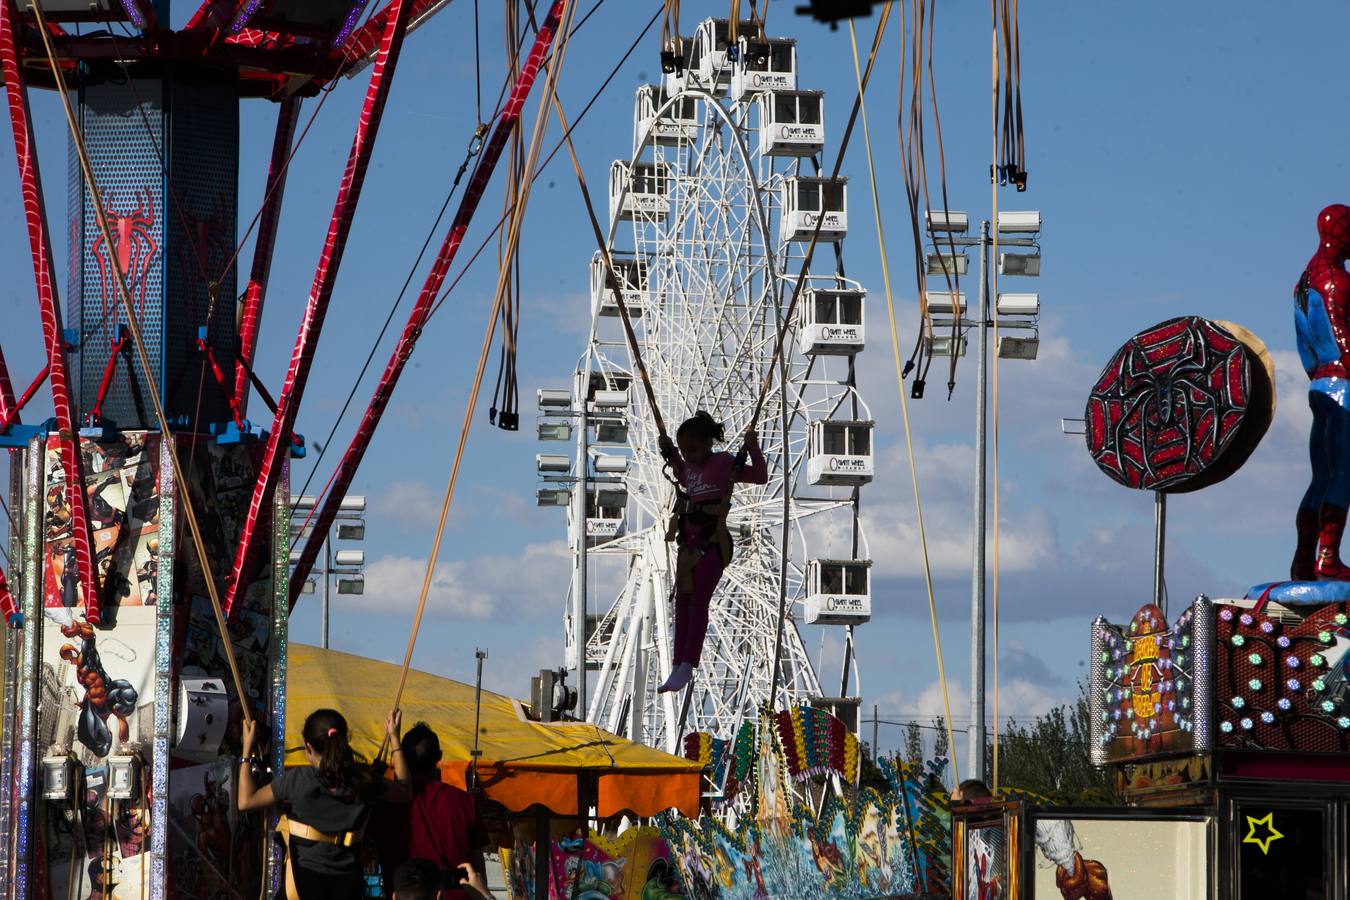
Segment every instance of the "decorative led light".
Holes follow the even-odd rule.
[[[1103,651],[1100,655],[1101,662],[1106,664],[1109,660],[1109,656],[1107,652]]]
[[[1324,713],[1330,714],[1336,710],[1336,704],[1330,700],[1325,700],[1321,702],[1320,707]]]
[[[1174,711],[1176,707],[1176,704],[1174,700],[1169,699],[1167,702],[1167,710],[1170,712]]]
[[[1278,708],[1283,711],[1289,711],[1293,705],[1288,698],[1282,697],[1277,702]]]
[[[1183,697],[1181,701],[1181,706],[1182,704],[1183,709],[1189,708],[1190,704],[1190,697]]]
[[[1258,691],[1262,690],[1262,681],[1258,678],[1251,678],[1248,683],[1250,689],[1254,691]]]
[[[1299,679],[1295,678],[1291,678],[1286,681],[1286,685],[1289,690],[1296,692],[1301,689],[1301,683]]]
[[[1133,708],[1131,707],[1126,710],[1126,717],[1131,720],[1133,720],[1135,715]]]
[[[1230,721],[1225,720],[1220,723],[1220,730],[1226,733],[1232,733],[1234,726]]]
[[[1277,644],[1281,649],[1290,647],[1290,640],[1286,635],[1281,635],[1275,639]]]
[[[1263,711],[1260,716],[1262,722],[1269,725],[1275,721],[1275,715],[1269,711]]]
[[[1233,646],[1240,647],[1245,644],[1245,637],[1240,634],[1235,634],[1231,636],[1230,640]]]
[[[1309,659],[1310,664],[1314,666],[1322,666],[1325,662],[1325,657],[1321,654],[1313,654]]]
[[[1171,662],[1170,658],[1165,657],[1159,660],[1159,667],[1164,671],[1168,670],[1171,666]]]
[[[1342,716],[1337,719],[1337,725],[1342,729],[1350,729],[1350,717]]]
[[[1253,652],[1249,654],[1248,660],[1253,665],[1258,666],[1263,664],[1263,658],[1261,654],[1257,652]]]
[[[1123,693],[1124,699],[1131,699],[1133,695],[1132,689],[1127,687]]]
[[[1286,665],[1292,669],[1297,669],[1300,665],[1300,659],[1296,656],[1292,656],[1286,657]]]
[[[1233,611],[1229,608],[1223,608],[1219,614],[1220,618],[1224,621],[1231,621],[1233,617]]]
[[[1249,626],[1253,623],[1253,619],[1250,613],[1245,612],[1240,615],[1239,620],[1240,624],[1244,626]]]
[[[1319,677],[1312,682],[1312,687],[1314,691],[1320,692],[1325,690],[1326,685],[1324,680]]]
[[[1253,720],[1247,717],[1243,717],[1239,723],[1244,730],[1250,730],[1253,726]]]
[[[1103,723],[1108,722],[1110,717],[1108,712],[1104,710],[1101,714],[1100,718]]]
[[[1118,708],[1113,710],[1111,714],[1113,720],[1118,721],[1121,717],[1121,712]],[[1114,724],[1112,727],[1114,728]]]
[[[1343,626],[1350,622],[1350,616],[1348,616],[1344,613],[1337,613],[1333,620],[1336,625]]]
[[[1261,631],[1266,634],[1270,634],[1275,630],[1275,626],[1273,622],[1267,619],[1262,621],[1259,626]]]
[[[1331,632],[1323,630],[1318,632],[1318,640],[1325,644],[1331,643],[1333,638]]]
[[[1191,640],[1189,635],[1183,635],[1181,641],[1182,648],[1189,647]]]
[[[1231,700],[1231,704],[1234,708],[1239,709],[1243,708],[1245,705],[1245,699],[1241,696],[1234,696]]]

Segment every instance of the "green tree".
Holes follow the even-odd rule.
[[[916,721],[911,721],[905,726],[904,745],[904,759],[912,766],[919,766],[924,760],[922,727]]]
[[[1080,685],[1080,695],[1073,705],[1063,705],[1027,722],[1010,720],[999,736],[1000,786],[1025,790],[1046,796],[1058,802],[1099,804],[1120,802],[1114,790],[1114,777],[1109,769],[1094,767],[1090,761],[1089,712],[1085,685]]]

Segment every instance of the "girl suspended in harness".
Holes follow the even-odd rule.
[[[386,721],[387,739],[393,748],[394,781],[379,777],[370,768],[359,763],[351,747],[347,722],[339,712],[320,708],[306,718],[302,732],[307,765],[288,768],[265,787],[255,788],[251,770],[257,745],[257,722],[243,723],[243,755],[239,771],[237,808],[241,813],[281,804],[284,812],[275,828],[287,846],[284,888],[277,895],[288,900],[358,900],[365,895],[362,852],[364,829],[373,806],[380,798],[403,803],[411,799],[409,772],[400,748],[401,711],[391,710]]]
[[[675,583],[675,629],[672,673],[658,689],[662,692],[682,690],[689,682],[699,664],[708,624],[710,601],[726,566],[732,561],[732,541],[725,525],[735,483],[766,484],[767,468],[754,430],[747,433],[740,456],[713,448],[725,440],[723,425],[701,410],[678,427],[675,443],[663,436],[660,449],[671,465],[679,485],[677,504],[666,539],[678,541]]]

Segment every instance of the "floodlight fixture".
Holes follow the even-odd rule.
[[[542,409],[549,410],[566,409],[570,407],[572,402],[570,391],[559,389],[537,389],[537,405]]]
[[[1000,358],[1007,359],[1034,360],[1037,356],[1039,345],[1039,337],[1018,337],[1003,335],[999,337],[998,354]]]
[[[594,406],[598,408],[627,408],[629,399],[628,390],[596,390],[593,399]]]
[[[337,583],[339,594],[356,595],[364,595],[364,578],[360,574],[348,577],[339,579]]]
[[[318,497],[310,495],[291,496],[291,506],[294,511],[307,511],[316,508]]]
[[[925,342],[931,356],[936,357],[963,357],[966,352],[966,336],[958,336],[954,339],[949,335],[926,337]]]
[[[301,593],[306,594],[312,594],[316,592],[316,581],[312,578],[307,578],[301,589]]]
[[[1000,292],[997,297],[996,308],[998,315],[1003,316],[1034,317],[1039,316],[1039,298],[1037,293],[1010,293]]]
[[[76,790],[77,778],[75,761],[70,755],[48,756],[42,760],[42,771],[43,775],[42,792],[43,800],[73,802]]]
[[[343,550],[338,550],[334,555],[334,564],[339,566],[352,567],[360,567],[364,565],[364,551],[359,549]]]
[[[969,225],[967,213],[961,211],[941,210],[926,210],[925,215],[926,229],[931,233],[940,233],[963,234],[967,233]]]
[[[140,798],[140,779],[141,769],[139,757],[127,755],[107,757],[108,773],[107,798],[114,800],[131,800]]]
[[[566,441],[571,439],[572,427],[570,422],[553,422],[545,421],[538,423],[537,430],[538,439],[542,441]]]
[[[366,508],[366,499],[365,495],[347,495],[342,498],[338,507],[339,511],[347,513],[364,512]]]
[[[565,489],[541,488],[536,491],[537,507],[566,507],[570,505],[571,499],[570,491]]]
[[[1040,254],[999,253],[998,270],[1000,275],[1037,277],[1040,275],[1041,259]]]
[[[620,474],[625,473],[629,470],[630,460],[623,456],[600,454],[594,458],[594,468],[597,473],[604,474]]]
[[[926,254],[926,274],[930,276],[949,275],[956,275],[961,276],[967,274],[969,263],[968,256],[964,253],[949,254],[938,252]]]
[[[960,317],[964,315],[967,307],[965,291],[927,291],[926,295],[928,312],[933,315],[952,316]]]
[[[1016,234],[1038,234],[1041,229],[1041,216],[1039,211],[1001,211],[997,215],[997,229],[999,233]]]
[[[571,470],[571,461],[569,457],[564,455],[536,454],[536,468],[539,473],[565,473]]]
[[[596,424],[596,442],[604,444],[620,444],[627,443],[629,431],[627,424],[611,422],[601,422]]]
[[[360,541],[364,539],[365,530],[365,526],[364,522],[350,524],[338,524],[337,534],[338,540]]]
[[[599,507],[612,508],[620,508],[626,506],[628,497],[626,489],[621,488],[597,488],[595,492],[595,505]]]

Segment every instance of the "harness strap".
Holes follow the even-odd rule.
[[[304,823],[292,820],[283,814],[276,823],[275,832],[283,837],[286,848],[285,883],[287,900],[300,900],[294,873],[294,855],[290,842],[291,837],[297,837],[311,841],[345,847],[359,846],[364,834],[364,828],[351,831],[331,834],[322,832]]]

